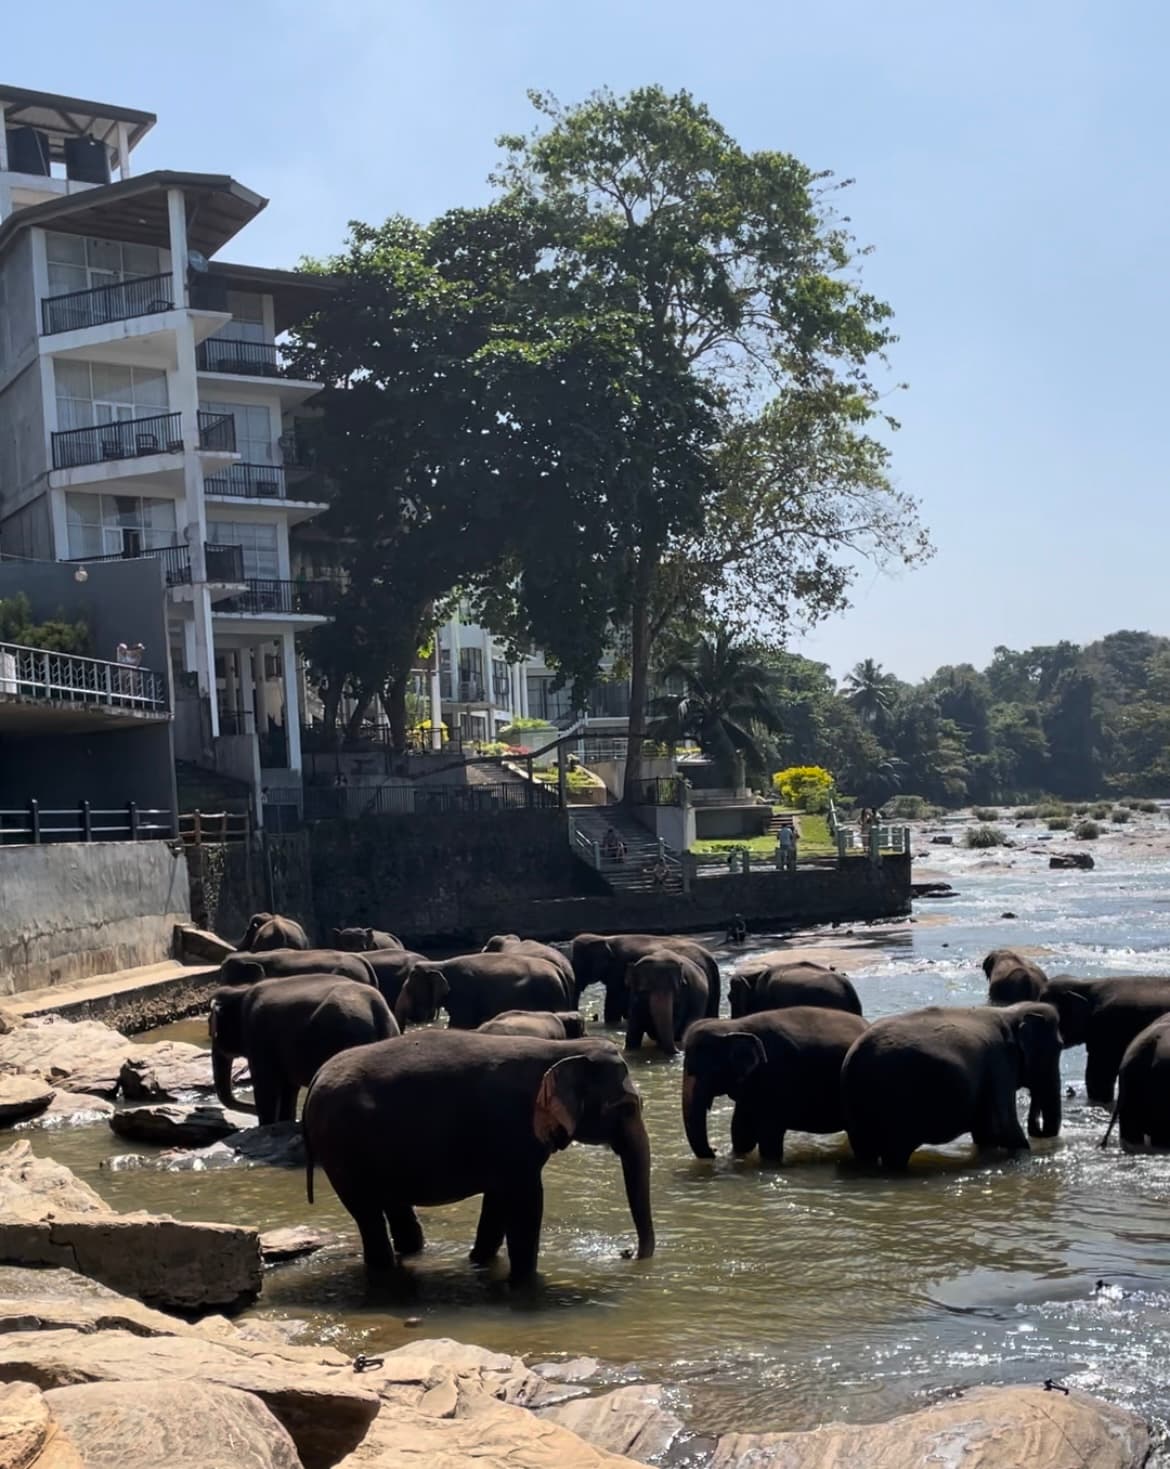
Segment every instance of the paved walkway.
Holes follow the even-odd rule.
[[[201,1001],[203,993],[213,986],[218,974],[217,965],[185,965],[171,960],[152,965],[134,968],[0,998],[0,1005],[7,1011],[27,1016],[57,1013],[70,1018],[104,1018],[121,1028],[125,1019],[136,1028],[160,1022]]]

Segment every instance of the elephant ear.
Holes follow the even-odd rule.
[[[238,960],[233,966],[233,973],[237,983],[251,984],[263,980],[266,976],[266,971],[260,960],[244,958]]]
[[[434,1009],[438,1009],[449,994],[450,987],[448,982],[441,970],[437,968],[425,971],[425,976]]]
[[[732,1049],[734,1068],[740,1077],[745,1077],[767,1063],[767,1055],[759,1035],[746,1031],[736,1031],[727,1036]]]
[[[343,932],[339,927],[334,927],[330,929],[331,942],[334,947],[340,947]]]
[[[1016,1030],[1016,1041],[1029,1067],[1060,1045],[1059,1018],[1054,1007],[1046,1005],[1031,1005],[1021,1014]]]
[[[586,1057],[570,1057],[554,1064],[543,1076],[534,1102],[533,1129],[538,1141],[555,1151],[566,1148],[572,1141],[579,1123],[589,1062]]]
[[[992,951],[987,954],[982,962],[982,968],[986,978],[990,979],[993,970],[998,959],[998,951]]]

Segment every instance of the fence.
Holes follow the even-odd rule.
[[[172,310],[174,304],[172,277],[169,273],[138,277],[104,286],[50,297],[42,300],[42,331],[45,335],[102,325],[143,315]]]
[[[633,799],[634,805],[663,806],[682,806],[685,802],[685,788],[683,778],[678,776],[663,776],[635,783],[636,794]]]
[[[43,808],[35,798],[22,808],[0,809],[0,845],[36,845],[59,842],[132,841],[172,837],[175,825],[173,813],[169,810],[141,808],[132,802],[118,808],[98,808],[84,800],[72,808]]]
[[[130,665],[0,642],[0,695],[56,703],[81,704],[164,713],[168,710],[166,679],[161,673]]]
[[[179,837],[188,845],[201,845],[205,843],[221,843],[247,840],[250,832],[250,818],[246,812],[223,811],[211,813],[196,810],[180,813],[178,820]]]
[[[389,814],[462,814],[476,812],[539,808],[556,808],[559,804],[556,791],[547,791],[535,784],[517,782],[497,785],[384,785],[373,788],[344,786],[328,789],[307,787],[304,792],[304,816],[306,821]]]

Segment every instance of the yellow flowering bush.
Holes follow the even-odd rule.
[[[772,785],[785,804],[807,811],[816,812],[827,810],[835,791],[835,782],[831,773],[819,766],[796,766],[774,773],[772,777]]]

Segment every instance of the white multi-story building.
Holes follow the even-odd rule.
[[[254,789],[299,787],[302,692],[295,635],[324,620],[329,588],[292,578],[288,529],[325,508],[298,489],[297,469],[285,462],[293,411],[320,388],[289,376],[276,343],[284,329],[321,305],[328,287],[300,273],[229,264],[216,257],[267,203],[228,175],[132,170],[133,150],[157,119],[149,113],[0,85],[0,554],[59,560],[154,556],[162,559],[168,589],[170,658],[197,716],[176,709],[176,753],[249,781]],[[147,663],[165,651],[146,649]]]

